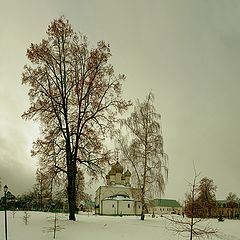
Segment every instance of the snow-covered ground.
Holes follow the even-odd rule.
[[[180,240],[187,239],[167,231],[168,220],[162,217],[153,218],[146,216],[146,221],[140,221],[139,217],[131,216],[118,217],[100,216],[81,214],[77,215],[77,222],[68,221],[68,215],[64,214],[58,214],[58,224],[62,230],[56,233],[56,240],[78,240],[82,239],[93,240],[148,240]],[[23,220],[24,212],[18,211],[13,218],[12,212],[8,212],[8,240],[46,240],[53,239],[53,233],[48,231],[53,225],[54,213],[33,212],[29,212],[30,215],[29,224],[25,225]],[[220,232],[219,237],[212,237],[213,240],[221,239],[228,240],[240,240],[240,220],[226,220],[223,222],[219,222],[215,219],[213,219],[209,221],[213,227],[218,228]],[[0,240],[5,240],[4,229],[4,212],[0,212]]]

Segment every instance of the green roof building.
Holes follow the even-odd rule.
[[[167,214],[182,214],[182,206],[176,200],[170,199],[155,199],[151,201],[150,206],[150,211],[148,212],[152,213],[154,211],[155,214],[160,214],[158,215]]]
[[[181,207],[181,205],[176,200],[168,199],[154,199],[153,202],[154,206],[170,207]]]

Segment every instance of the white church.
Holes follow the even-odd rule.
[[[132,188],[130,182],[131,178],[131,174],[129,170],[123,171],[122,165],[117,161],[111,168],[110,172],[106,176],[106,186],[101,186],[97,189],[96,193],[95,204],[95,214],[102,215],[140,215],[142,210],[140,198],[140,193],[139,189]]]

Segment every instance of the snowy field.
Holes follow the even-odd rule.
[[[166,228],[168,225],[168,220],[162,217],[158,217],[153,219],[149,216],[146,216],[146,221],[140,221],[138,217],[133,216],[115,217],[99,216],[83,214],[76,215],[77,217],[77,222],[68,221],[68,216],[65,214],[58,214],[58,224],[61,230],[56,233],[56,240],[79,240],[83,239],[92,240],[139,240],[180,240],[187,239],[169,232]],[[53,225],[54,213],[33,212],[29,212],[30,216],[28,225],[25,225],[23,220],[24,212],[16,212],[14,218],[12,213],[8,211],[8,240],[46,240],[53,239],[53,233],[49,231]],[[240,240],[240,220],[226,220],[223,222],[218,222],[216,219],[208,220],[212,226],[219,229],[219,236],[211,239]],[[0,240],[5,240],[4,229],[4,212],[0,212]]]

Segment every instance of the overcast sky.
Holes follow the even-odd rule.
[[[164,148],[169,157],[169,179],[165,195],[166,198],[183,199],[187,188],[187,180],[191,181],[193,174],[193,160],[202,177],[206,176],[212,178],[217,186],[217,198],[224,199],[230,191],[235,192],[240,198],[240,158],[240,93],[240,1],[226,0],[131,0],[103,0],[99,1],[61,0],[36,0],[8,1],[0,0],[0,146],[0,175],[3,185],[7,184],[14,194],[19,194],[31,188],[33,184],[37,160],[30,157],[31,142],[38,136],[37,124],[23,121],[20,116],[29,105],[26,87],[21,85],[21,74],[27,61],[25,54],[30,43],[39,43],[44,36],[50,21],[63,15],[69,19],[75,31],[79,31],[87,35],[91,46],[95,45],[98,40],[105,40],[110,43],[113,56],[111,60],[117,73],[125,73],[127,77],[124,87],[124,97],[133,101],[137,98],[143,99],[151,89],[155,95],[155,105],[157,110],[162,116],[162,124],[164,139]]]

